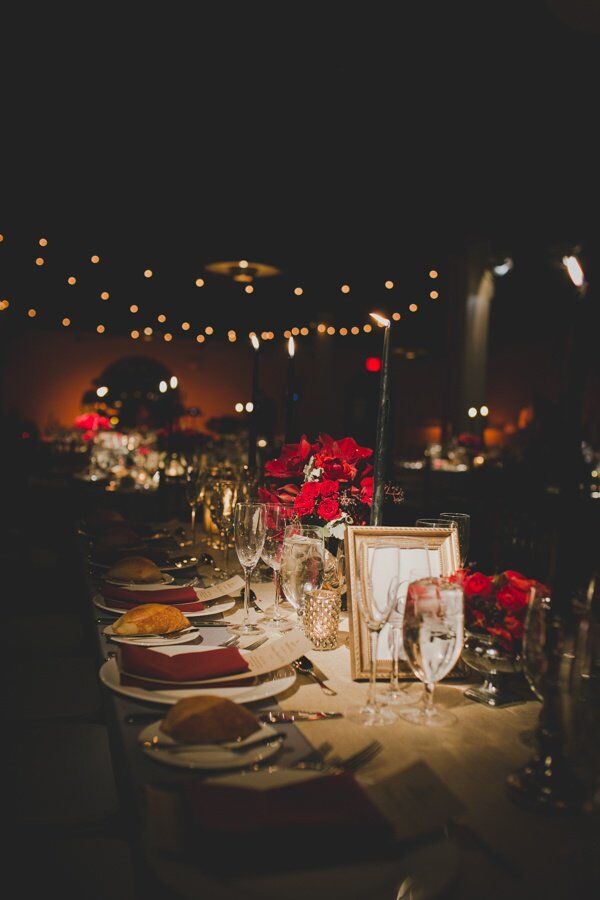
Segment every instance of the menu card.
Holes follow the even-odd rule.
[[[244,586],[244,581],[238,574],[226,580],[208,588],[203,588],[193,587],[199,601],[205,603],[221,597],[228,596],[240,591]]]

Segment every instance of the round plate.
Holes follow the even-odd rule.
[[[150,637],[144,638],[140,635],[136,636],[134,640],[129,640],[127,636],[115,634],[111,625],[109,625],[103,630],[103,634],[111,638],[113,642],[144,647],[167,646],[184,643],[197,638],[200,629],[196,628],[181,635],[177,635],[171,638],[163,637]]]
[[[161,573],[174,574],[180,572],[184,572],[190,569],[196,569],[199,561],[195,558],[188,563],[177,566],[163,565],[159,566]],[[96,561],[90,556],[87,561],[90,566],[102,571],[107,571],[116,563],[107,564]],[[132,553],[135,549],[136,554],[143,555],[143,548],[132,548]]]
[[[138,739],[142,751],[148,756],[168,765],[188,769],[216,770],[237,769],[260,762],[273,756],[280,748],[282,739],[270,725],[261,725],[260,731],[256,732],[244,741],[240,742],[239,746],[247,746],[247,752],[232,751],[218,744],[210,744],[198,745],[190,750],[180,751],[176,754],[160,749],[153,749],[142,746],[142,742],[158,737],[162,743],[176,746],[177,742],[161,731],[162,719],[141,730]],[[272,734],[272,740],[267,743],[261,743],[257,746],[253,746],[254,741],[261,740]]]
[[[228,598],[219,603],[213,604],[201,611],[187,611],[184,604],[175,604],[187,618],[191,618],[216,615],[229,610],[235,606],[235,599]],[[96,594],[93,599],[94,604],[100,609],[107,611],[120,616],[129,610],[114,607],[110,607],[104,599],[100,594]],[[224,627],[228,623],[224,621]]]
[[[115,658],[111,658],[102,665],[99,674],[100,679],[105,686],[121,695],[156,704],[172,705],[187,697],[202,695],[209,695],[223,697],[238,703],[250,703],[276,696],[288,690],[296,681],[296,672],[290,665],[271,673],[257,678],[258,683],[242,687],[220,687],[208,686],[204,688],[182,689],[170,691],[148,690],[138,687],[122,685],[120,681],[118,666]]]
[[[103,577],[105,578],[103,580],[110,584],[133,588],[137,590],[146,590],[150,591],[160,589],[167,585],[174,583],[174,576],[163,572],[161,575],[161,581],[157,582],[140,584],[124,579]]]

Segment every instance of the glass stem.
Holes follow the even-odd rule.
[[[228,572],[229,548],[229,537],[227,528],[224,533],[225,534],[224,543],[225,541],[224,558],[224,571],[226,575]]]
[[[192,549],[195,545],[196,525],[196,507],[192,505],[191,512],[191,531]]]
[[[244,602],[244,608],[243,625],[246,626],[249,622],[249,610],[250,588],[250,581],[251,569],[245,567],[244,570],[245,581]]]
[[[367,700],[367,706],[376,710],[378,708],[376,679],[377,663],[378,631],[374,630],[371,630],[371,667],[369,688]]]
[[[396,694],[399,690],[399,681],[398,677],[399,673],[399,656],[400,634],[398,627],[393,627],[393,665],[390,686],[390,690]]]
[[[280,617],[279,607],[280,601],[280,573],[278,569],[274,569],[274,576],[275,594],[274,609],[273,620],[278,621]]]
[[[434,693],[435,683],[424,683],[424,701],[425,713],[428,717],[434,715]]]

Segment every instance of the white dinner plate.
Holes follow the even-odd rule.
[[[236,602],[235,599],[228,598],[220,602],[209,605],[203,611],[186,611],[185,604],[181,604],[182,608],[180,611],[188,618],[192,618],[216,615],[220,613],[228,611],[234,607]],[[107,605],[110,601],[106,601],[100,594],[96,594],[93,599],[94,604],[100,609],[119,615],[123,615],[127,610],[114,607]],[[224,627],[228,623],[224,621]]]
[[[122,587],[131,588],[137,590],[147,590],[149,591],[161,589],[174,583],[174,576],[163,572],[161,575],[161,580],[157,582],[140,584],[134,582],[129,579],[120,579],[117,577],[104,577],[103,580],[107,583]]]
[[[172,690],[147,690],[139,687],[122,685],[116,659],[112,657],[102,665],[99,674],[100,679],[105,686],[117,693],[134,699],[162,705],[173,705],[182,699],[193,696],[204,695],[219,696],[241,704],[255,702],[276,696],[288,690],[296,681],[296,670],[289,666],[256,678],[254,684],[248,686],[228,687],[213,687]]]
[[[196,569],[199,562],[197,558],[194,558],[187,563],[179,565],[162,565],[158,566],[162,573],[173,574],[180,572],[184,572],[190,569]],[[99,570],[106,571],[110,569],[116,562],[109,564],[103,563],[96,561],[90,556],[88,560],[89,565]],[[131,552],[143,556],[143,547],[139,548],[131,548]]]
[[[171,645],[185,643],[197,637],[199,633],[199,629],[195,628],[181,635],[176,635],[170,638],[164,637],[153,637],[149,636],[144,638],[140,635],[136,635],[133,640],[129,640],[127,636],[116,634],[113,630],[112,625],[108,625],[103,632],[107,637],[110,637],[113,642],[144,647],[170,646]]]
[[[140,731],[138,738],[141,749],[149,756],[163,763],[181,768],[190,769],[214,770],[237,769],[260,762],[273,756],[280,748],[282,741],[276,730],[269,725],[261,725],[259,730],[238,744],[237,747],[247,747],[247,752],[234,751],[221,744],[199,744],[188,750],[181,750],[175,754],[165,750],[148,748],[142,745],[144,741],[151,741],[155,736],[163,743],[175,746],[178,743],[160,729],[163,720],[159,720]],[[252,746],[258,741],[262,741],[269,736],[273,738],[267,743],[261,743],[257,746]]]

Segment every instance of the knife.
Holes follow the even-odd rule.
[[[301,710],[289,711],[270,711],[259,716],[260,721],[269,724],[279,724],[292,723],[296,721],[313,721],[325,719],[334,719],[343,717],[343,713],[337,712],[325,712],[323,711],[313,712]]]

